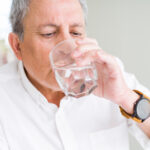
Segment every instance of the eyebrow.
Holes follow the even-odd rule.
[[[60,26],[55,24],[49,23],[49,24],[45,24],[39,25],[39,28],[47,27],[51,27],[58,28]],[[84,25],[76,23],[75,23],[70,26],[72,27],[84,27]]]
[[[39,25],[39,28],[48,27],[53,27],[58,28],[59,26],[58,25],[49,23],[50,24],[45,24]]]
[[[83,24],[74,23],[74,24],[70,26],[72,27],[84,27],[84,25]]]

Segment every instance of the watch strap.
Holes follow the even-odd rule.
[[[133,115],[128,113],[120,106],[119,106],[121,114],[128,119],[131,119],[139,123],[143,123],[141,122],[143,121],[137,118],[132,116]]]
[[[133,110],[134,108],[133,113],[134,114],[130,114],[125,111],[121,106],[119,107],[120,109],[121,114],[127,118],[127,119],[131,119],[139,123],[143,123],[141,122],[145,121],[137,117],[136,107],[138,102],[143,98],[145,98],[149,100],[150,100],[150,98],[141,92],[137,90],[132,90],[140,96],[140,97],[134,104]]]

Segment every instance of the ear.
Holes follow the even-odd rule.
[[[10,33],[8,38],[9,42],[10,45],[14,53],[18,60],[22,60],[21,52],[20,45],[20,41],[18,35],[17,35],[14,33]]]

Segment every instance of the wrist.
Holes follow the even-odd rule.
[[[133,114],[134,105],[135,103],[140,97],[137,93],[132,90],[128,89],[130,90],[127,90],[125,94],[122,98],[121,102],[122,102],[120,105],[127,113],[132,114]]]

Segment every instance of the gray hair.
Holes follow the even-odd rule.
[[[23,35],[24,31],[23,26],[23,20],[29,8],[29,5],[31,0],[13,0],[12,3],[10,12],[10,16],[9,17],[12,29],[12,32],[16,33],[21,41],[22,39],[23,41]],[[87,20],[88,7],[87,6],[86,0],[79,0],[80,3],[84,13],[85,21]]]

